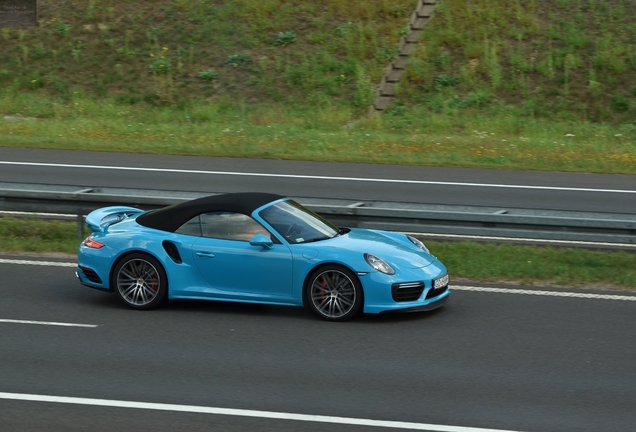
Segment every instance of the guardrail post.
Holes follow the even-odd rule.
[[[77,217],[77,229],[79,241],[84,239],[84,219],[82,214],[78,214]]]

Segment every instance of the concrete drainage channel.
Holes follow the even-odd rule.
[[[614,249],[636,250],[636,215],[626,214],[600,213],[462,206],[372,201],[294,197],[299,202],[338,225],[416,233],[426,237],[455,240],[462,239],[513,241],[520,239],[546,243],[592,247],[608,247]],[[96,208],[113,205],[127,205],[144,209],[152,209],[212,194],[205,193],[113,188],[96,188],[85,186],[58,186],[35,184],[0,183],[0,210],[6,212],[20,212],[70,215],[78,221],[78,237],[84,237],[84,216]]]

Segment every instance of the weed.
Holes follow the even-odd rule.
[[[485,63],[487,67],[493,89],[499,88],[502,82],[503,76],[502,69],[499,61],[498,52],[498,47],[486,41],[485,44]]]
[[[227,57],[225,63],[234,66],[234,67],[243,66],[250,62],[251,58],[249,54],[245,53],[237,53],[239,54],[234,54]]]
[[[347,34],[351,33],[354,28],[354,26],[353,22],[347,22],[347,23],[337,26],[334,32],[335,35],[339,37],[343,37],[349,35]]]
[[[374,88],[369,77],[362,66],[358,64],[356,67],[355,78],[356,76],[356,90],[353,99],[354,105],[360,108],[365,108],[371,105],[373,101],[374,95]]]
[[[47,51],[42,44],[38,44],[29,57],[33,60],[39,60],[44,59],[47,55]]]
[[[408,36],[411,32],[411,28],[408,26],[402,26],[398,28],[396,32],[398,37],[404,37]]]
[[[624,112],[629,111],[630,107],[630,102],[625,96],[621,95],[615,95],[611,98],[610,105],[611,109],[615,111],[616,112]]]
[[[444,87],[452,87],[458,84],[459,83],[459,79],[452,75],[444,74],[442,74],[435,77],[435,83],[437,86]]]
[[[395,18],[399,18],[404,16],[408,14],[410,12],[407,8],[402,5],[393,5],[387,11],[389,15]]]
[[[20,48],[22,52],[22,61],[23,63],[27,63],[28,56],[29,54],[29,50],[28,46],[24,45],[20,45]]]
[[[209,82],[218,78],[219,76],[218,72],[214,70],[209,69],[201,72],[197,75],[199,79],[200,79],[206,82]]]
[[[376,60],[382,63],[389,63],[397,58],[399,53],[398,48],[392,45],[385,44],[377,49],[375,55]]]
[[[68,36],[70,33],[72,27],[68,24],[61,23],[56,26],[57,33],[64,36]]]
[[[30,79],[30,88],[34,90],[36,90],[44,86],[45,83],[43,79],[38,77]]]
[[[307,36],[307,40],[310,44],[319,45],[325,44],[327,41],[327,34],[323,33],[313,33]]]
[[[288,45],[296,41],[297,37],[295,33],[291,31],[287,31],[285,32],[279,32],[274,43],[275,46],[281,46],[283,47]]]
[[[169,59],[165,58],[159,58],[149,65],[150,73],[154,75],[162,74],[166,74],[170,72],[171,68],[171,63]]]

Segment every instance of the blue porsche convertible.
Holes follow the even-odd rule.
[[[289,198],[267,193],[234,193],[209,196],[151,211],[145,211],[130,207],[106,207],[91,212],[85,220],[92,234],[79,247],[77,276],[83,285],[115,293],[127,306],[137,309],[151,309],[169,299],[195,299],[285,305],[306,306],[322,319],[344,322],[361,312],[372,313],[431,310],[443,305],[449,297],[447,269],[428,250],[422,242],[412,236],[386,231],[338,227]]]

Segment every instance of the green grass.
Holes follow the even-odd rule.
[[[11,217],[0,217],[0,250],[11,252],[31,252],[42,253],[47,252],[76,253],[79,243],[76,224],[57,220],[51,221],[39,219],[19,219]]]
[[[553,284],[567,286],[597,286],[631,288],[636,288],[636,255],[623,252],[601,252],[578,249],[524,246],[505,244],[483,244],[467,242],[449,242],[427,241],[427,246],[448,268],[452,278],[465,278],[477,281],[490,282],[518,282],[528,284]],[[77,238],[77,227],[75,223],[60,221],[46,221],[35,219],[19,219],[3,216],[0,220],[0,250],[7,252],[58,252],[75,254],[80,242]]]
[[[584,286],[588,285],[626,287],[636,288],[636,254],[623,252],[612,252],[594,251],[572,248],[524,246],[508,244],[489,244],[466,242],[453,243],[427,241],[427,246],[449,269],[451,275],[478,281],[490,282],[503,281],[513,281],[529,284],[533,283],[572,286]]]
[[[298,105],[253,105],[231,101],[185,104],[180,107],[154,107],[146,105],[122,106],[106,99],[99,102],[75,96],[67,105],[51,99],[23,96],[5,100],[8,112],[15,114],[49,114],[40,120],[20,121],[0,121],[0,141],[4,147],[25,147],[217,156],[417,165],[453,166],[532,170],[573,171],[636,174],[636,141],[631,137],[636,129],[588,122],[560,123],[538,118],[522,120],[492,106],[488,110],[456,117],[441,113],[426,113],[421,109],[408,114],[399,113],[399,105],[385,115],[350,123],[356,118],[352,109],[344,104],[329,104],[321,108]]]

